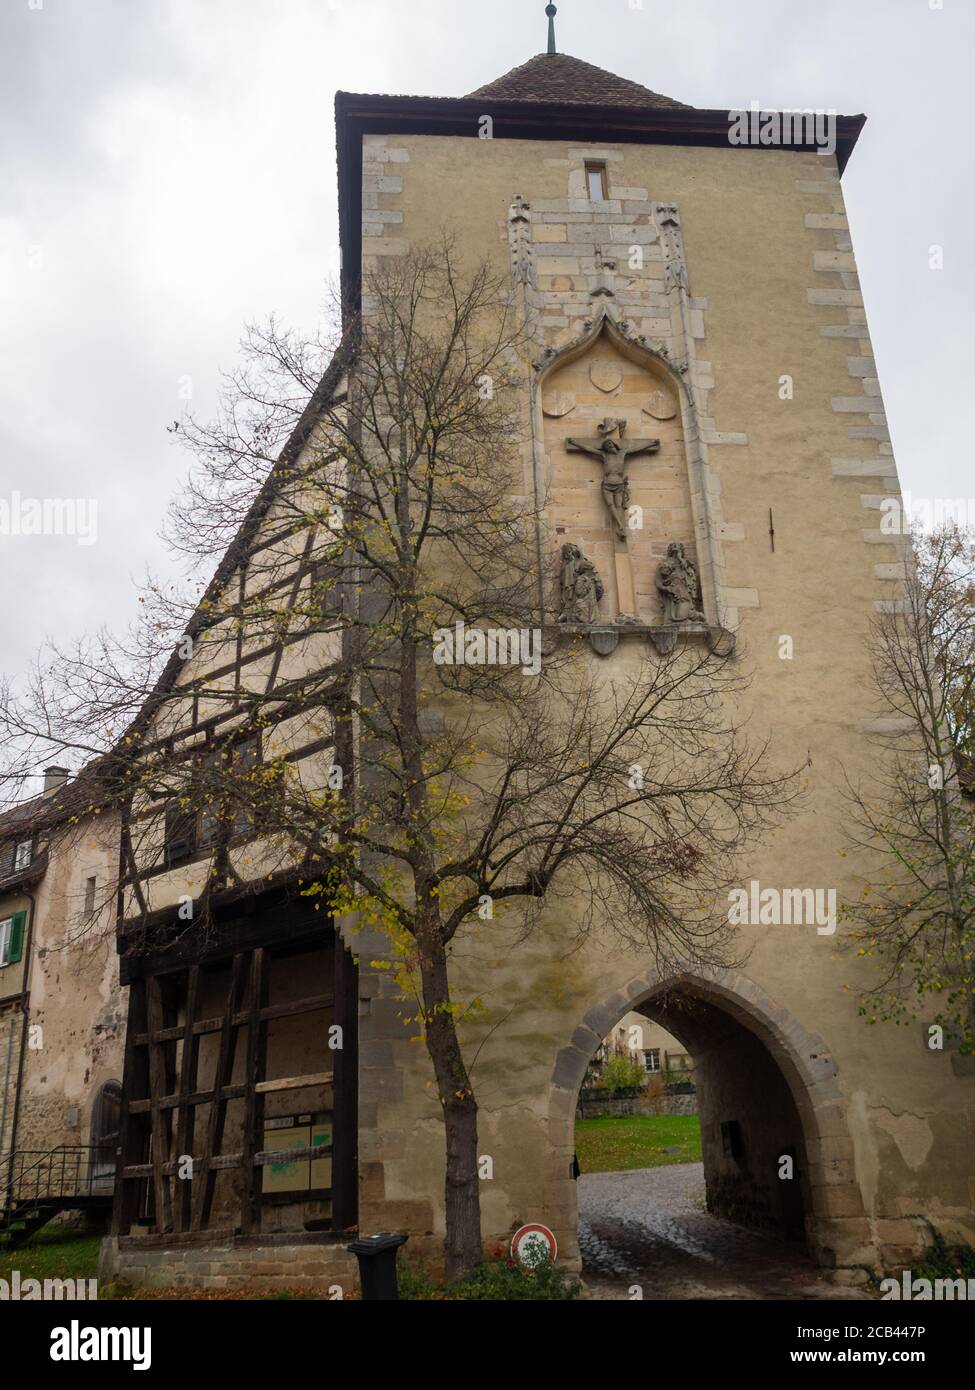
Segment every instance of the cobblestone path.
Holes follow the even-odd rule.
[[[584,1175],[579,1178],[579,1238],[583,1259],[583,1280],[592,1299],[629,1299],[631,1286],[641,1286],[643,1299],[844,1299],[869,1297],[862,1292],[829,1284],[809,1257],[790,1246],[747,1231],[705,1211],[703,1165],[683,1164],[625,1172]]]

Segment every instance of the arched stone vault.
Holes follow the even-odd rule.
[[[779,1069],[794,1100],[802,1124],[810,1206],[807,1216],[807,1236],[812,1254],[825,1266],[850,1267],[874,1266],[876,1262],[860,1192],[854,1176],[854,1152],[835,1063],[824,1040],[808,1030],[745,975],[732,969],[663,975],[653,972],[635,978],[591,1006],[557,1055],[548,1094],[548,1115],[553,1167],[545,1190],[562,1229],[556,1231],[562,1251],[570,1259],[577,1258],[575,1183],[567,1176],[574,1149],[574,1118],[578,1095],[590,1060],[602,1040],[628,1012],[639,1010],[666,994],[679,991],[719,1009],[759,1040]]]

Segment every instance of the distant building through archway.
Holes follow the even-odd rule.
[[[563,1117],[565,1149],[558,1145],[558,1155],[571,1154],[576,1101],[594,1052],[623,1017],[636,1012],[657,1023],[682,1042],[693,1059],[702,1129],[702,1153],[709,1211],[754,1230],[805,1245],[820,1264],[828,1267],[837,1263],[837,1247],[849,1245],[844,1223],[864,1216],[858,1190],[839,1154],[849,1140],[835,1082],[836,1068],[823,1041],[810,1034],[752,982],[738,972],[724,971],[712,974],[637,979],[590,1009],[568,1045],[559,1052],[552,1078],[549,1115]],[[563,1249],[576,1248],[576,1226],[559,1234]]]

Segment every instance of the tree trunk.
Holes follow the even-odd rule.
[[[445,1206],[446,1225],[446,1275],[450,1282],[471,1276],[482,1260],[477,1140],[477,1106],[458,1039],[450,1004],[446,952],[435,925],[424,932],[420,945],[421,976],[426,1017],[426,1043],[434,1068],[444,1118],[446,1147]]]

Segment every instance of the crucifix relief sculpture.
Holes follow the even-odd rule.
[[[625,544],[627,537],[627,509],[631,503],[626,468],[628,459],[638,454],[658,452],[660,445],[659,439],[639,438],[625,440],[626,420],[605,419],[597,426],[598,438],[567,438],[565,448],[571,452],[583,452],[599,460],[603,468],[602,494],[611,518],[616,537]]]

